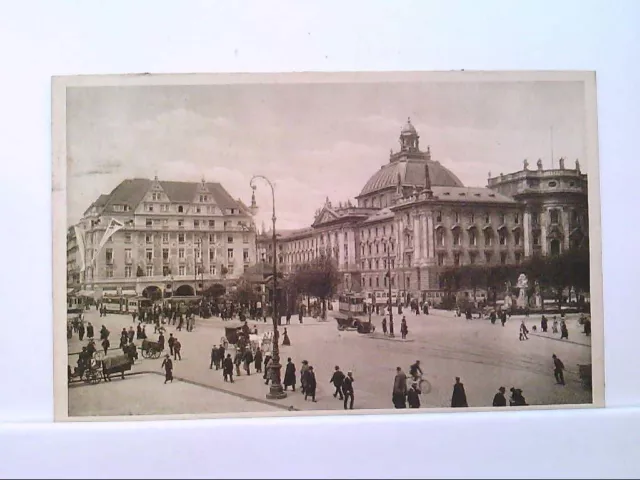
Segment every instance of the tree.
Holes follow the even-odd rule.
[[[256,294],[254,287],[249,281],[245,280],[241,280],[236,286],[236,288],[233,293],[233,296],[236,301],[241,304],[251,304],[255,300]]]
[[[302,265],[294,275],[293,280],[298,291],[307,295],[317,297],[322,302],[322,314],[324,319],[326,312],[326,300],[336,293],[339,282],[339,274],[335,262],[330,258],[325,256],[321,256],[313,260]]]
[[[210,297],[217,298],[225,294],[226,293],[226,289],[223,284],[216,283],[208,287],[204,292],[204,296]]]

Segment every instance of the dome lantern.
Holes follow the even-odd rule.
[[[414,126],[412,125],[410,117],[409,117],[406,124],[402,128],[399,140],[400,141],[401,151],[419,151],[419,136]]]

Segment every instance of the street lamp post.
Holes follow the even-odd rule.
[[[196,296],[197,292],[197,286],[198,264],[198,258],[201,254],[201,248],[202,240],[199,236],[198,238],[195,242],[196,245],[197,243],[197,249],[194,253],[194,296]]]
[[[391,298],[392,298],[391,277],[391,259],[390,255],[391,245],[391,241],[387,241],[387,265],[388,287],[388,304],[390,320],[389,320],[391,325],[393,321],[393,308]]]
[[[273,185],[269,179],[261,175],[254,175],[250,181],[250,185],[253,190],[251,208],[253,214],[257,211],[257,206],[255,200],[255,191],[256,187],[254,183],[256,179],[262,179],[270,186],[272,195],[272,232],[273,254],[273,336],[271,367],[271,382],[270,389],[266,396],[269,399],[285,399],[287,395],[282,386],[281,381],[281,369],[279,351],[279,337],[278,324],[279,316],[277,306],[277,250],[276,227],[275,200],[275,191]]]

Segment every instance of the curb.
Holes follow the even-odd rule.
[[[244,400],[263,404],[288,411],[299,411],[301,410],[291,406],[285,406],[281,404],[243,394],[218,387],[191,380],[178,376],[174,376],[173,378],[178,381],[188,384],[215,391],[237,397]],[[131,372],[125,373],[125,377],[148,374],[151,374],[164,377],[164,374],[156,371],[149,371],[146,370],[142,371]],[[84,384],[84,380],[73,379],[68,385],[79,384]]]
[[[532,333],[531,332],[527,335],[534,336],[540,338],[557,341],[564,343],[567,343],[581,346],[586,347],[591,349],[592,345],[586,344],[581,343],[570,340],[557,338],[550,336],[546,336],[538,334]]]

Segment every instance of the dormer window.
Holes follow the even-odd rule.
[[[184,213],[184,207],[181,205],[179,205],[178,208],[178,213]]]
[[[153,205],[151,204],[147,204],[146,207],[146,211],[149,212],[153,212],[154,210]]]

